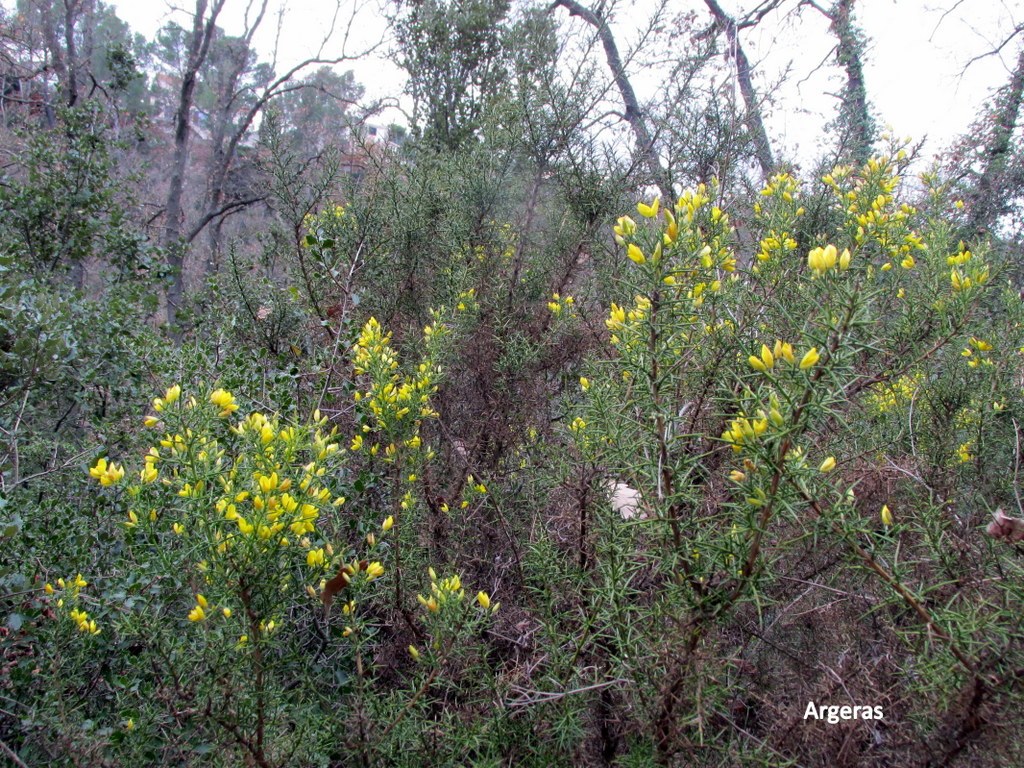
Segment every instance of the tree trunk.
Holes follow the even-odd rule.
[[[737,78],[744,104],[745,113],[744,121],[749,132],[755,155],[764,179],[768,179],[775,170],[775,163],[769,139],[764,124],[759,101],[752,82],[751,65],[739,40],[737,22],[725,12],[716,0],[705,0],[706,5],[711,12],[717,25],[725,34],[735,60]]]
[[[41,6],[41,19],[43,28],[42,32],[46,48],[50,58],[50,65],[56,74],[60,88],[66,92],[62,94],[65,99],[69,98],[68,66],[64,50],[61,46],[54,17],[54,10],[52,0],[44,0]]]
[[[843,131],[843,145],[840,149],[842,155],[853,160],[856,164],[864,164],[870,158],[874,141],[874,122],[870,115],[862,63],[863,40],[852,19],[855,0],[838,0],[829,11],[813,0],[803,0],[805,4],[814,8],[829,20],[831,29],[837,40],[836,59],[846,72],[847,82],[842,94],[841,115],[841,127]]]
[[[869,111],[861,57],[862,43],[858,30],[854,27],[851,17],[855,0],[839,0],[833,10],[832,27],[838,41],[837,58],[847,73],[847,84],[843,96],[843,111],[850,139],[850,154],[857,163],[864,164],[870,158],[873,142],[873,123]]]
[[[77,65],[76,67],[77,54],[75,36],[76,13],[79,9],[79,0],[64,0],[65,12],[65,25],[64,30],[67,59],[66,75],[67,79],[67,92],[66,97],[68,107],[74,107],[78,99]]]
[[[1024,94],[1024,48],[1022,48],[1015,67],[998,103],[994,118],[994,125],[988,141],[983,150],[983,166],[974,192],[971,196],[970,228],[979,233],[984,233],[992,229],[1005,207],[1005,195],[999,193],[1000,180],[1012,155],[1012,137],[1017,124]]]
[[[216,20],[226,0],[215,0],[206,19],[207,0],[196,0],[192,31],[186,68],[183,74],[175,120],[174,147],[171,176],[165,213],[165,232],[163,242],[167,265],[172,274],[172,281],[167,292],[167,322],[172,328],[176,325],[177,314],[184,292],[184,271],[186,243],[181,241],[184,221],[183,192],[190,137],[190,122],[197,77],[200,69],[205,61],[216,29]]]
[[[627,75],[614,37],[603,16],[583,6],[575,0],[555,0],[555,5],[563,7],[572,15],[580,17],[596,30],[605,52],[607,62],[623,101],[625,109],[625,118],[632,128],[640,155],[647,165],[652,182],[658,186],[664,201],[669,202],[675,196],[668,176],[654,148],[654,142],[634,90]]]

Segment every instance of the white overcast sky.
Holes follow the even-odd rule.
[[[1016,59],[1016,44],[1008,45],[1002,56],[987,57],[963,71],[969,59],[994,48],[1024,17],[1018,0],[862,0],[856,6],[857,19],[868,40],[865,74],[869,97],[881,122],[892,127],[897,135],[927,140],[926,155],[938,152],[968,127],[979,106],[994,88],[1004,83]],[[825,61],[834,42],[823,17],[806,7],[797,19],[792,13],[767,17],[758,28],[745,32],[744,44],[757,69],[760,86],[779,80],[788,65],[790,73],[778,93],[768,128],[772,138],[787,156],[810,160],[824,137],[822,129],[836,103],[825,94],[837,92],[842,82],[839,72]],[[286,8],[280,35],[279,71],[315,51],[334,10],[333,0],[283,0]],[[149,36],[171,18],[188,23],[183,13],[174,14],[165,0],[112,0],[120,15],[137,31]],[[403,81],[400,70],[383,56],[349,64],[371,98],[400,95]],[[350,52],[386,33],[377,0],[367,0],[351,28]],[[239,33],[246,0],[229,0],[220,23],[230,33]],[[624,4],[617,24],[623,44],[629,39],[628,24],[646,4],[636,0],[627,11]],[[266,59],[273,49],[277,19],[267,19],[258,46]],[[726,0],[722,5],[733,10],[755,6],[755,0]],[[678,9],[704,9],[700,0],[678,0]],[[325,51],[338,50],[339,33]],[[638,90],[645,87],[641,77],[637,79]],[[819,0],[820,5],[830,5],[832,0]],[[956,8],[943,19],[944,10]],[[796,0],[784,4],[791,9]]]

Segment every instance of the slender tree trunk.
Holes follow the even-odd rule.
[[[70,90],[68,79],[68,67],[64,49],[61,46],[54,17],[54,10],[52,0],[44,0],[41,6],[42,31],[45,44],[50,60],[50,65],[56,74],[60,88],[64,90],[63,98],[68,99]]]
[[[79,0],[64,0],[65,12],[65,20],[64,31],[67,60],[66,74],[67,78],[67,91],[66,98],[68,107],[74,107],[78,99],[77,66],[76,67],[77,55],[75,33],[76,12],[79,8]]]
[[[625,109],[625,118],[632,128],[636,140],[637,148],[648,169],[651,179],[658,187],[664,200],[671,201],[674,195],[668,175],[663,167],[654,147],[654,141],[634,90],[625,70],[617,44],[604,16],[582,5],[574,0],[555,0],[555,5],[563,7],[573,16],[578,16],[595,29],[604,49],[607,63],[623,101]]]
[[[974,192],[971,196],[970,228],[980,233],[990,230],[1005,207],[1005,197],[999,193],[1000,180],[1006,169],[1007,163],[1011,156],[1012,137],[1019,118],[1024,92],[1024,48],[1022,48],[1015,67],[997,105],[994,117],[994,125],[988,141],[983,150],[983,166]]]
[[[860,165],[870,158],[874,141],[874,122],[870,115],[862,61],[863,39],[852,18],[856,0],[837,0],[829,11],[813,0],[803,0],[803,4],[810,5],[829,20],[830,28],[837,40],[836,53],[837,60],[846,72],[847,82],[843,91],[841,109],[843,136],[842,154]]]
[[[832,26],[838,41],[838,59],[847,72],[847,84],[844,94],[844,111],[850,133],[852,155],[857,162],[866,163],[871,154],[874,137],[874,126],[869,111],[861,57],[862,41],[851,17],[855,0],[839,0],[833,12]]]
[[[735,60],[738,82],[744,103],[745,115],[744,120],[753,145],[754,153],[764,178],[768,179],[775,170],[775,163],[771,146],[764,124],[760,104],[752,82],[752,68],[739,39],[737,22],[725,12],[716,0],[705,0],[705,3],[712,14],[717,25],[725,34]]]
[[[167,322],[174,328],[184,291],[184,268],[186,243],[181,241],[184,221],[183,192],[190,137],[190,121],[198,73],[206,59],[216,28],[216,20],[226,0],[214,0],[207,19],[207,0],[196,0],[186,69],[183,75],[175,121],[174,146],[171,175],[165,212],[165,231],[163,245],[166,255],[166,263],[172,274],[172,281],[167,293]]]
[[[257,14],[253,22],[238,41],[233,41],[227,52],[228,67],[222,78],[217,100],[212,141],[212,149],[206,175],[208,183],[205,205],[207,215],[220,210],[224,207],[226,182],[237,146],[236,130],[233,124],[238,106],[239,85],[248,69],[252,50],[252,41],[262,22],[269,0],[262,0]],[[205,265],[205,274],[210,275],[218,268],[223,218],[218,216],[208,233],[209,252]],[[242,136],[248,128],[247,124],[240,130]],[[190,233],[190,238],[195,237],[197,233]]]
[[[209,163],[207,169],[208,188],[206,196],[206,212],[212,212],[221,209],[224,203],[226,178],[230,167],[230,159],[226,157],[227,128],[231,118],[230,108],[229,104],[237,82],[237,78],[232,78],[227,91],[221,95],[214,131]],[[219,260],[220,240],[223,218],[219,216],[207,230],[208,251],[204,273],[209,275],[216,271]]]

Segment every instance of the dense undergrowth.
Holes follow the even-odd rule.
[[[0,741],[28,765],[1006,765],[1021,762],[1021,544],[985,532],[997,509],[1020,518],[1023,309],[1004,253],[965,236],[960,205],[936,173],[907,185],[905,155],[896,151],[859,167],[839,167],[817,178],[778,174],[760,193],[700,184],[673,200],[628,200],[564,171],[527,174],[510,162],[425,155],[332,199],[276,197],[273,221],[234,252],[182,319],[190,324],[179,347],[146,321],[157,276],[140,241],[117,239],[125,258],[98,270],[96,238],[123,227],[104,188],[78,240],[52,265],[17,223],[5,230],[1,380],[4,448],[0,574]],[[807,704],[881,706],[882,720],[807,721]],[[39,210],[64,210],[57,188],[32,192]],[[628,511],[608,501],[617,483],[639,492]]]

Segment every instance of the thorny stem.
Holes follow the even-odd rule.
[[[433,683],[440,671],[443,661],[443,657],[438,660],[438,663],[421,685],[414,695],[406,704],[403,708],[382,732],[377,741],[378,744],[382,743],[396,726],[400,724]]]
[[[263,660],[262,638],[259,617],[251,605],[251,596],[247,587],[243,587],[240,591],[240,599],[248,617],[250,635],[253,640],[253,687],[256,697],[256,742],[252,749],[253,756],[259,766],[269,766],[264,752],[266,705],[266,694],[264,682],[265,670]]]
[[[651,304],[648,343],[648,348],[651,360],[651,367],[649,383],[650,395],[655,410],[655,431],[658,444],[659,482],[659,499],[671,498],[673,491],[673,480],[669,462],[668,450],[665,432],[665,420],[662,411],[659,383],[660,369],[657,353],[658,336],[657,323],[661,300],[660,291],[655,290],[650,297]],[[674,546],[678,550],[681,545],[681,532],[675,503],[669,511],[669,522],[671,526]]]
[[[402,470],[400,452],[396,457],[392,477],[392,494],[393,514],[395,520],[393,546],[395,570],[395,606],[396,610],[402,611],[402,583],[401,560],[401,532],[402,528],[401,511],[401,500],[399,495],[401,491],[401,478]]]
[[[733,606],[746,588],[755,570],[763,538],[774,512],[774,502],[784,474],[785,457],[792,446],[792,435],[787,435],[780,446],[770,488],[770,495],[761,512],[757,525],[750,538],[747,556],[734,585],[724,599],[715,599],[713,603],[704,603],[703,608],[690,624],[689,634],[682,655],[682,668],[675,670],[660,692],[660,712],[656,724],[656,742],[659,756],[663,763],[668,759],[674,713],[687,678],[685,672],[692,662],[695,651],[713,619]],[[823,376],[829,360],[833,358],[854,317],[858,292],[853,292],[843,321],[810,379],[799,404],[793,412],[793,424],[800,426],[804,412],[812,397],[815,385]]]
[[[899,580],[893,573],[884,566],[867,550],[855,541],[850,541],[850,546],[867,567],[877,575],[906,602],[909,607],[918,615],[929,631],[946,644],[959,663],[972,675],[977,675],[977,663],[961,650],[949,633],[941,627],[927,609]],[[817,500],[813,498],[802,487],[790,481],[809,505],[819,519],[827,519]],[[835,521],[830,521],[833,527],[837,527]],[[840,530],[843,535],[847,532]]]
[[[784,474],[785,458],[792,446],[792,435],[787,435],[780,445],[767,501],[759,517],[756,529],[752,535],[748,552],[737,581],[723,605],[731,605],[739,596],[745,588],[754,571],[763,539],[772,516],[779,486]],[[816,384],[824,374],[828,363],[835,355],[845,334],[849,330],[856,308],[857,290],[851,297],[843,322],[830,344],[825,354],[810,379],[800,402],[793,412],[792,423],[799,427],[801,423],[804,411],[810,402]]]

